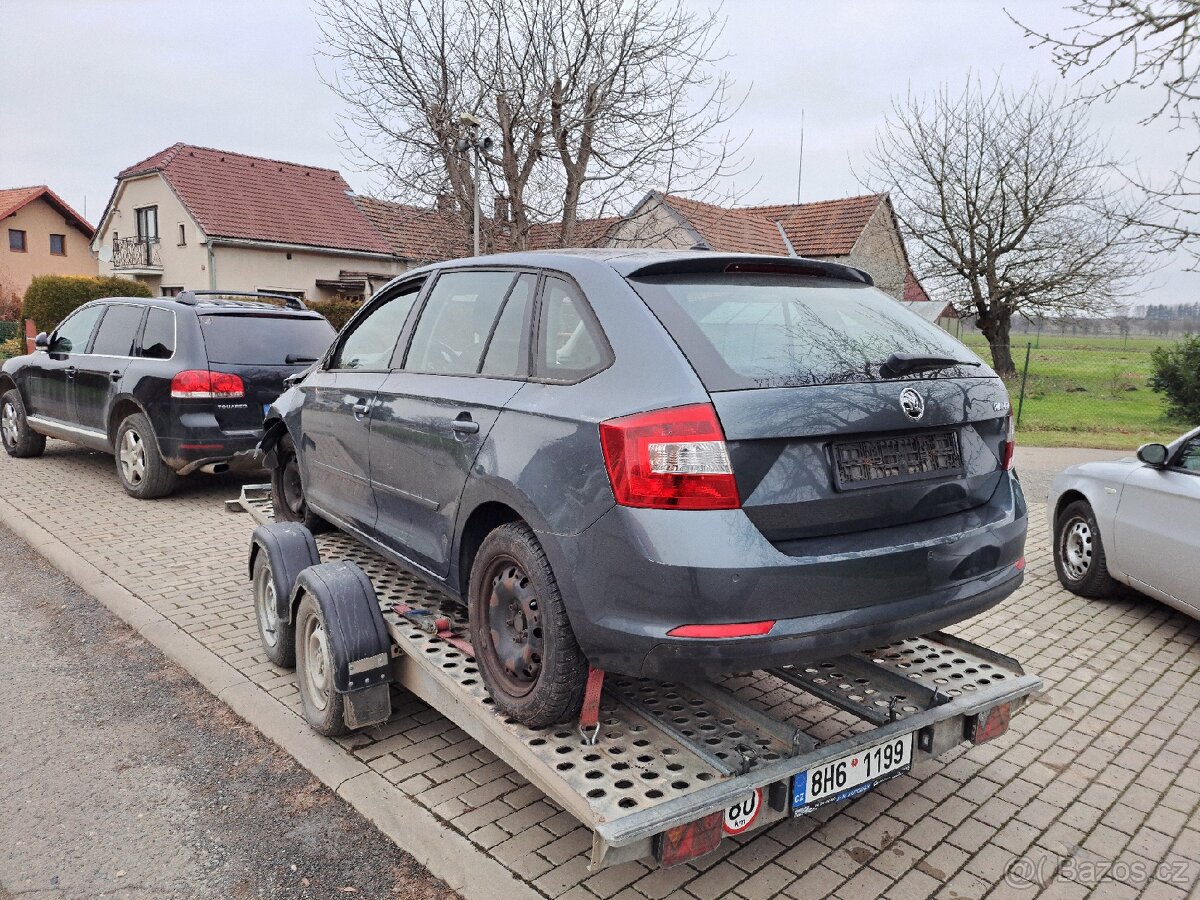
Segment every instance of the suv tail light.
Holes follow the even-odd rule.
[[[171,393],[172,398],[240,398],[244,396],[244,384],[240,376],[231,373],[213,372],[206,370],[186,370],[178,373],[172,378]]]
[[[1014,463],[1015,449],[1015,427],[1013,414],[1010,408],[1007,418],[1007,429],[1006,440],[1003,446],[1002,463],[1003,470],[1007,471],[1012,469]]]
[[[643,413],[602,422],[599,427],[602,450],[616,501],[621,505],[640,508],[710,510],[739,508],[740,502],[721,427],[712,404],[696,404]]]

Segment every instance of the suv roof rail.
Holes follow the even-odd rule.
[[[307,310],[308,308],[300,298],[291,295],[266,292],[253,292],[226,290],[185,290],[174,298],[178,302],[188,305],[197,305],[199,297],[210,296],[243,297],[248,298],[269,298],[283,301],[287,308],[297,310]]]

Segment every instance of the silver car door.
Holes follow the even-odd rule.
[[[1200,436],[1192,436],[1175,451],[1167,466],[1159,468],[1145,465],[1136,470],[1125,483],[1116,516],[1115,539],[1125,573],[1135,580],[1190,608],[1200,611],[1200,581],[1197,577],[1197,563],[1200,559]]]

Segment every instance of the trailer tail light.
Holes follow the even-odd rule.
[[[765,635],[771,631],[777,620],[765,620],[757,622],[719,624],[704,624],[682,625],[668,631],[668,636],[677,637],[702,638],[734,638]]]
[[[620,505],[641,508],[707,510],[739,508],[740,502],[721,426],[712,404],[696,404],[634,415],[602,422],[599,427],[603,455],[615,498]]]
[[[993,739],[1005,733],[1008,729],[1011,716],[1011,704],[1004,703],[966,719],[966,739],[977,745]]]
[[[660,865],[665,868],[698,858],[718,848],[723,835],[723,811],[718,811],[690,823],[672,828],[659,834],[655,841],[655,856]]]
[[[1013,414],[1010,408],[1007,418],[1007,429],[1006,440],[1003,446],[1002,455],[1002,469],[1009,472],[1013,467],[1015,452],[1015,427]]]
[[[244,384],[240,376],[231,373],[213,372],[206,370],[186,370],[178,373],[172,378],[171,393],[172,398],[205,398],[209,399],[228,398],[242,398],[244,394]]]

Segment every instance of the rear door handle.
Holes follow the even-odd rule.
[[[77,367],[73,366],[68,366],[65,371],[67,379],[72,379],[76,376],[77,372]]]
[[[465,418],[457,418],[450,423],[450,428],[454,431],[461,434],[473,434],[479,432],[479,424],[471,419],[468,414]]]
[[[364,399],[360,399],[352,408],[353,414],[356,420],[360,420],[366,416],[370,408],[370,402]]]

